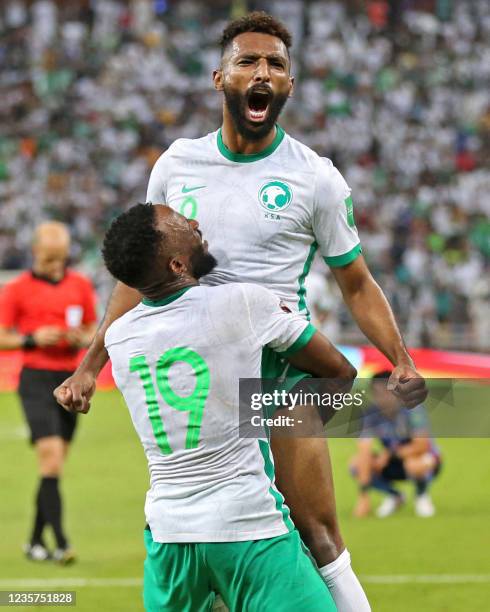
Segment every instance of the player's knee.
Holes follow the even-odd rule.
[[[57,477],[61,475],[63,465],[63,461],[62,457],[58,454],[52,454],[54,455],[49,455],[42,458],[39,463],[41,475],[44,477]]]
[[[40,473],[42,477],[47,478],[55,478],[61,476],[62,470],[62,465],[56,462],[47,462],[45,463],[41,463],[40,468]]]
[[[408,476],[412,478],[419,478],[424,477],[431,472],[431,466],[424,464],[425,463],[419,459],[421,458],[407,458],[404,462],[404,468]]]
[[[311,543],[316,542],[328,542],[338,540],[340,536],[340,532],[337,518],[335,512],[324,511],[315,515],[311,515],[305,518],[298,527],[304,539]]]
[[[38,455],[40,473],[44,477],[56,477],[60,475],[63,467],[63,448],[58,445],[46,445],[39,450]]]

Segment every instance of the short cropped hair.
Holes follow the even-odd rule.
[[[230,22],[225,28],[219,41],[222,55],[235,37],[241,34],[249,32],[256,32],[269,34],[278,38],[283,42],[289,52],[292,42],[292,35],[282,22],[263,11],[254,11]]]
[[[137,288],[143,287],[154,270],[162,241],[164,237],[163,233],[155,227],[155,213],[153,205],[139,203],[117,217],[112,223],[105,235],[102,250],[104,262],[109,272],[117,279],[130,287]]]

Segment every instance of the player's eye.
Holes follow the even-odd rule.
[[[249,65],[253,63],[253,60],[249,59],[241,59],[238,63],[238,65]]]

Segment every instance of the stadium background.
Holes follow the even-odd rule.
[[[353,189],[357,225],[368,264],[390,299],[410,346],[420,347],[425,370],[447,375],[488,377],[490,336],[488,259],[490,252],[490,3],[486,0],[366,0],[303,2],[296,0],[249,1],[81,0],[11,0],[0,3],[0,285],[29,264],[29,241],[34,225],[48,217],[67,222],[74,238],[73,262],[94,280],[103,306],[112,284],[102,267],[99,249],[103,232],[115,214],[144,197],[150,169],[161,152],[178,136],[194,138],[217,128],[220,121],[220,100],[211,86],[210,72],[220,61],[216,41],[226,20],[254,7],[269,10],[286,22],[294,34],[293,67],[297,89],[280,122],[288,132],[335,162]],[[92,415],[84,420],[67,472],[68,521],[81,561],[74,568],[35,567],[20,557],[36,473],[15,396],[6,391],[0,395],[1,524],[0,587],[78,585],[79,610],[139,610],[138,578],[141,574],[142,500],[147,481],[143,456],[117,393],[99,393]],[[355,522],[350,516],[355,490],[347,475],[346,461],[354,446],[351,441],[332,441],[341,522],[359,574],[363,575],[375,610],[485,610],[490,592],[489,533],[489,449],[487,440],[441,440],[447,466],[433,492],[439,515],[430,521],[415,520],[409,507],[390,520]],[[321,326],[337,342],[354,346],[365,344],[324,268],[315,264],[309,284],[309,304]],[[15,383],[16,357],[0,355],[0,384],[5,390]],[[377,367],[378,355],[358,347],[361,364]]]

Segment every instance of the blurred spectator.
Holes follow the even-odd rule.
[[[488,348],[490,335],[480,336],[487,290],[475,287],[488,271],[490,249],[489,194],[490,182],[490,5],[487,1],[413,0],[390,2],[270,0],[259,4],[294,26],[293,70],[297,76],[295,95],[284,114],[284,127],[318,152],[333,159],[353,189],[357,223],[367,259],[379,282],[391,297],[402,327],[409,331],[410,344],[448,345],[457,348]],[[248,3],[217,0],[212,2],[136,0],[15,0],[0,7],[0,267],[27,267],[28,240],[33,226],[48,216],[70,224],[78,262],[103,291],[108,282],[100,264],[99,247],[106,225],[120,209],[144,198],[149,172],[157,156],[177,137],[195,138],[219,127],[220,103],[212,87],[211,71],[220,62],[216,42],[225,19]],[[332,310],[340,321],[339,338],[361,341],[339,299],[333,296]]]

